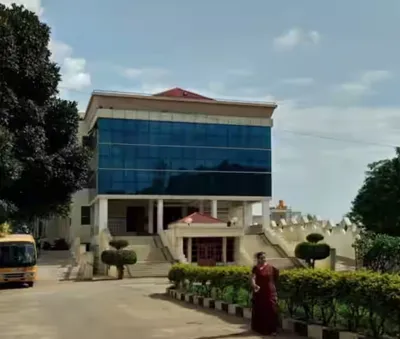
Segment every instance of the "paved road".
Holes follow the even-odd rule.
[[[92,339],[161,338],[203,339],[220,338],[260,338],[247,332],[247,325],[240,319],[187,306],[169,299],[161,295],[165,290],[165,284],[150,280],[137,280],[86,282],[76,283],[72,282],[58,283],[40,282],[32,289],[0,290],[0,326],[2,339],[59,339],[82,338]]]
[[[241,319],[212,311],[201,309],[172,300],[164,296],[167,281],[163,279],[128,279],[120,281],[64,282],[57,282],[57,266],[53,263],[47,263],[51,265],[41,267],[41,280],[32,288],[24,288],[0,290],[0,339],[57,339],[84,338],[88,339],[165,338],[183,339],[242,338],[261,338],[249,333],[247,324]]]

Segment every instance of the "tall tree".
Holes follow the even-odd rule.
[[[367,230],[377,233],[386,234],[394,236],[400,236],[400,150],[398,147],[395,158],[375,162],[369,165],[365,180],[357,195],[352,203],[352,208],[349,215],[352,220],[362,223]]]
[[[50,28],[39,20],[38,16],[21,6],[6,7],[0,3],[0,127],[4,131],[3,144],[8,153],[1,166],[8,167],[11,172],[0,184],[0,198],[7,206],[15,206],[17,212],[12,214],[13,218],[27,220],[37,217],[44,217],[54,214],[63,214],[68,211],[71,195],[85,185],[88,173],[89,153],[78,143],[77,136],[79,117],[76,103],[59,99],[57,88],[61,79],[58,65],[50,61],[51,54],[48,47],[50,35]]]

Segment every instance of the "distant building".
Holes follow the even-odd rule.
[[[289,207],[287,206],[283,200],[279,200],[278,206],[274,207],[270,207],[270,220],[274,220],[275,222],[279,222],[281,219],[288,220],[292,219],[294,217],[299,217],[303,214],[302,213],[298,211],[294,211]],[[263,216],[261,215],[254,215],[253,218],[253,223],[258,224],[262,224]]]

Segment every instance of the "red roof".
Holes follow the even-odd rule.
[[[225,223],[225,222],[216,218],[211,217],[211,216],[195,212],[177,221],[173,222],[174,223],[187,223],[189,218],[191,219],[191,224],[218,224]]]
[[[175,97],[191,99],[202,100],[206,100],[213,101],[215,100],[210,98],[182,89],[177,87],[160,93],[154,94],[153,96],[171,97]]]

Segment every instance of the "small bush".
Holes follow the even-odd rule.
[[[319,243],[325,238],[321,234],[313,233],[306,236],[307,242],[303,242],[298,244],[295,249],[295,256],[300,259],[305,260],[308,265],[314,269],[316,260],[322,260],[327,258],[330,254],[330,246],[324,243]]]
[[[119,250],[125,248],[129,245],[128,241],[124,240],[111,240],[109,243],[109,245],[117,250]]]
[[[318,233],[310,233],[312,234],[307,235],[306,240],[311,243],[317,243],[323,240],[324,238],[324,236]]]
[[[126,250],[120,249],[122,250],[106,250],[101,253],[101,261],[105,264],[111,266],[116,266],[118,274],[118,279],[123,279],[125,265],[134,265],[137,261],[137,257],[135,252],[131,250]]]
[[[61,239],[57,239],[54,241],[54,245],[52,247],[53,250],[60,251],[69,250],[69,246],[66,240],[62,238]]]
[[[42,247],[43,250],[51,250],[52,246],[50,242],[46,241],[44,241]]]
[[[400,337],[400,276],[363,271],[349,272],[337,272],[328,270],[310,269],[281,270],[277,285],[281,311],[291,318],[297,318],[310,323],[320,323],[325,326],[332,327],[338,327],[351,332],[360,332],[375,338],[385,336]],[[211,297],[231,303],[236,303],[248,308],[251,304],[251,290],[249,282],[250,268],[246,267],[198,267],[190,265],[179,264],[173,266],[169,273],[169,278],[175,287],[203,297]]]
[[[365,268],[382,273],[400,273],[400,237],[389,236],[384,234],[363,233],[360,239],[356,240],[353,246],[355,248],[357,260],[361,261],[361,262]]]

